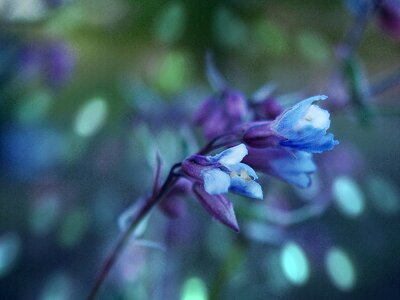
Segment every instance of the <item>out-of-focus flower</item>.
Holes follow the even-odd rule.
[[[64,140],[60,132],[55,130],[41,127],[17,126],[10,126],[0,133],[0,165],[3,173],[20,180],[31,180],[39,177],[54,171],[57,166],[62,162]]]
[[[269,82],[262,86],[255,91],[250,98],[250,105],[253,109],[254,115],[254,120],[273,120],[284,111],[283,107],[276,98],[273,94],[276,89],[276,84],[273,82]]]
[[[53,87],[58,87],[70,79],[75,65],[75,55],[71,47],[67,43],[59,41],[49,41],[51,42],[29,44],[25,45],[21,51],[20,64],[20,77],[27,81],[43,79],[45,83]]]
[[[400,39],[400,0],[380,0],[378,3],[378,18],[379,24],[383,31],[392,37],[396,39]]]
[[[252,168],[240,161],[249,153],[244,143],[230,148],[214,156],[210,156],[194,155],[185,160],[182,165],[182,169],[192,180],[203,183],[204,190],[211,195],[217,195],[226,193],[229,191],[252,198],[262,199],[263,197],[261,186],[256,181],[258,177]]]
[[[43,54],[43,64],[44,70],[46,77],[46,81],[52,86],[59,86],[65,82],[69,79],[72,73],[75,63],[75,57],[73,52],[71,48],[68,44],[59,42],[52,42],[45,47]]]
[[[245,97],[240,91],[229,88],[222,76],[216,68],[212,60],[210,54],[207,58],[207,77],[211,85],[214,89],[216,91],[214,95],[204,101],[197,112],[195,119],[195,124],[201,126],[207,139],[211,139],[229,131],[235,126],[243,122],[247,114],[248,109]]]
[[[247,107],[244,95],[239,91],[231,89],[226,89],[207,99],[201,106],[196,116],[195,121],[196,125],[201,126],[207,139],[211,139],[229,131],[233,127],[243,122],[247,112]]]
[[[281,104],[275,99],[271,97],[262,102],[261,105],[262,112],[265,118],[268,119],[273,120],[283,112],[283,108]]]
[[[316,166],[313,161],[312,154],[302,151],[292,151],[290,152],[285,149],[279,148],[266,148],[260,149],[249,147],[249,155],[245,157],[244,162],[248,164],[256,170],[262,172],[269,174],[282,180],[302,188],[310,187],[311,181],[310,175],[316,171]]]
[[[330,125],[329,112],[313,104],[315,101],[328,99],[322,95],[309,98],[302,101],[291,108],[286,110],[273,121],[257,122],[252,126],[246,126],[248,128],[244,134],[244,141],[249,145],[253,147],[265,147],[280,146],[289,148],[293,150],[298,150],[313,153],[320,153],[324,151],[330,150],[339,143],[334,138],[333,134],[326,134]]]

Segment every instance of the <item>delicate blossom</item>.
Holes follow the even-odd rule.
[[[194,155],[186,159],[182,164],[182,170],[185,174],[193,183],[193,191],[200,203],[206,210],[210,214],[215,218],[235,231],[240,231],[237,222],[232,203],[223,195],[229,191],[252,198],[263,199],[263,193],[261,187],[256,181],[258,178],[254,170],[240,161],[248,154],[248,150],[244,144],[240,144],[213,156]]]
[[[211,195],[225,194],[229,191],[252,198],[262,199],[263,197],[261,186],[256,181],[258,177],[253,169],[240,161],[249,153],[244,143],[230,148],[214,156],[210,156],[194,155],[185,160],[182,166],[183,171],[193,180],[202,183],[205,191]]]
[[[330,150],[339,143],[334,138],[333,134],[327,132],[330,126],[329,112],[313,104],[315,101],[328,99],[326,96],[321,95],[309,98],[302,101],[291,108],[288,109],[281,114],[273,121],[258,122],[248,128],[244,135],[244,141],[251,146],[256,147],[265,147],[280,146],[289,148],[293,150],[298,150],[313,153],[320,153],[324,151]]]

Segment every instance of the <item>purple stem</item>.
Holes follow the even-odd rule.
[[[133,218],[127,230],[121,234],[117,242],[106,259],[86,300],[94,300],[96,297],[107,276],[119,257],[128,242],[131,235],[137,226],[147,215],[163,198],[176,182],[180,175],[175,172],[176,169],[181,166],[181,163],[177,163],[171,168],[169,173],[158,193],[153,192],[153,193],[143,204],[139,209]],[[234,141],[227,141],[217,144],[215,143],[229,136],[233,136],[233,134],[226,134],[215,138],[206,145],[206,146],[199,150],[197,154],[205,154],[213,150],[217,149],[233,142],[239,141],[236,136]],[[158,181],[161,165],[160,160],[157,161],[156,181]]]
[[[87,298],[87,300],[95,300],[100,288],[104,282],[108,274],[128,242],[131,235],[134,231],[136,227],[144,218],[151,210],[156,204],[160,202],[170,188],[174,185],[178,178],[176,174],[174,173],[175,169],[181,165],[181,163],[176,163],[171,169],[167,178],[164,182],[161,188],[157,194],[150,197],[137,212],[127,230],[123,232],[116,244],[109,255],[106,259],[103,265]]]

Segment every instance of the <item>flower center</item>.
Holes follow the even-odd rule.
[[[329,115],[326,111],[315,105],[311,105],[308,109],[305,114],[297,123],[294,127],[295,130],[299,131],[306,127],[311,126],[317,129],[323,129],[329,127]]]
[[[238,177],[246,181],[251,181],[252,179],[249,175],[247,171],[242,169],[239,174],[237,171],[231,171],[229,175],[230,175],[231,178]]]

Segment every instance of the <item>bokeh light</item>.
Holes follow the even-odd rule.
[[[305,284],[309,277],[309,263],[307,258],[302,248],[297,244],[293,242],[288,242],[290,243],[285,244],[281,251],[280,262],[281,262],[281,266],[286,277],[292,284],[297,285],[301,285]]]
[[[74,127],[75,131],[79,136],[86,137],[90,136],[94,134],[101,128],[105,121],[107,116],[107,102],[103,98],[97,97],[90,100],[82,106],[76,116]]]
[[[339,290],[346,291],[353,289],[356,283],[356,271],[352,262],[350,258],[346,252],[340,248],[334,247],[329,250],[326,256],[325,265],[327,273],[331,281]]]
[[[0,235],[0,278],[4,277],[8,272],[10,272],[17,262],[17,260],[21,250],[21,246],[22,246],[20,237],[14,232],[11,232]]]
[[[193,277],[186,280],[182,288],[181,298],[179,299],[184,300],[207,300],[208,298],[207,293],[207,289],[204,283],[201,279],[197,277]]]
[[[335,203],[340,211],[346,216],[351,217],[356,217],[360,215],[364,211],[365,207],[365,201],[364,196],[361,190],[355,181],[349,177],[342,176],[336,178],[333,185],[333,192],[335,199]]]

